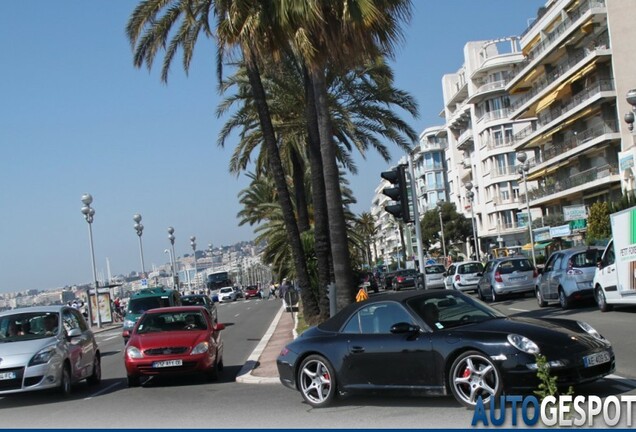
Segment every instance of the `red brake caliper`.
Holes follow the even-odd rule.
[[[470,368],[465,368],[464,372],[463,370],[462,378],[466,378],[470,377],[471,373],[469,369]],[[468,385],[467,383],[466,385]]]

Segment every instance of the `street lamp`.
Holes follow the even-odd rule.
[[[81,210],[88,224],[89,236],[89,241],[91,257],[95,295],[97,311],[96,313],[97,321],[97,327],[101,329],[101,320],[99,304],[98,287],[94,252],[92,230],[92,225],[94,218],[95,210],[90,205],[94,198],[89,194],[84,194],[81,199],[84,205]],[[88,297],[88,303],[89,322],[92,327],[92,304],[90,294],[90,290],[89,288]]]
[[[208,245],[208,252],[210,257],[210,261],[211,267],[212,272],[214,272],[213,254],[213,246],[210,242]]]
[[[527,221],[530,240],[531,248],[531,254],[534,268],[536,268],[536,261],[534,247],[534,241],[532,227],[532,219],[530,211],[528,193],[527,177],[527,173],[529,170],[529,161],[527,161],[527,154],[524,152],[517,152],[517,160],[522,164],[518,169],[518,173],[522,175],[525,186],[525,196],[527,213],[528,217],[528,221]]]
[[[471,182],[468,182],[464,185],[467,191],[466,196],[470,202],[471,210],[471,222],[473,234],[476,261],[480,261],[480,256],[478,244],[478,240],[476,234],[476,230],[474,216],[474,207],[473,202],[474,198],[473,185]]]
[[[498,248],[502,248],[503,246],[503,239],[501,236],[500,220],[499,215],[497,209],[497,205],[498,204],[494,203],[495,213],[497,228],[497,237],[496,241],[498,242]]]
[[[438,215],[439,215],[441,239],[443,254],[443,265],[446,266],[446,247],[445,243],[444,232],[442,216],[442,210],[443,200],[442,200],[438,202],[437,207]]]
[[[170,241],[171,245],[172,253],[171,257],[172,263],[171,261],[172,266],[173,276],[173,284],[174,288],[178,290],[179,289],[178,284],[178,278],[176,264],[176,257],[174,249],[175,236],[174,235],[174,228],[170,226],[168,229],[169,236],[168,237]]]
[[[172,254],[170,250],[165,248],[164,253],[166,253],[169,255],[171,271],[171,276],[173,279],[174,281],[174,271]]]
[[[134,228],[138,236],[139,240],[140,255],[141,261],[142,274],[144,278],[146,277],[144,259],[143,255],[142,236],[144,226],[140,223],[143,217],[139,214],[135,214],[133,217],[134,223],[135,221]]]
[[[197,287],[197,270],[196,249],[196,241],[195,243],[196,237],[191,235],[190,239],[190,243],[193,250],[194,266],[194,272],[195,270],[194,277],[194,284],[195,290]],[[190,289],[192,289],[192,280],[190,284]]]

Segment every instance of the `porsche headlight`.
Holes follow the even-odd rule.
[[[209,343],[207,342],[200,342],[200,343],[196,345],[193,349],[190,354],[192,355],[201,354],[207,352],[209,348]]]
[[[581,321],[577,321],[577,324],[586,332],[595,338],[601,340],[605,340],[605,338],[595,329],[592,326],[586,322]]]
[[[51,359],[55,353],[55,346],[50,346],[42,349],[35,354],[31,359],[28,366],[33,366],[47,363]]]
[[[519,350],[526,353],[531,354],[538,354],[540,351],[537,345],[531,340],[523,336],[516,334],[508,334],[507,338],[510,344]]]
[[[144,358],[143,354],[137,347],[133,346],[128,346],[126,349],[126,354],[129,358],[133,359]]]

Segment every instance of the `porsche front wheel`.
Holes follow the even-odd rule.
[[[301,364],[298,374],[298,378],[299,388],[303,397],[307,403],[314,407],[319,408],[326,407],[330,405],[335,397],[337,389],[335,373],[329,361],[322,356],[318,355],[309,355]]]

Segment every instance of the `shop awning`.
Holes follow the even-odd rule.
[[[547,242],[538,242],[534,244],[534,249],[537,250],[542,250],[546,248],[547,246],[551,244],[551,240]],[[528,243],[522,246],[522,250],[528,251],[531,250],[531,243]]]

